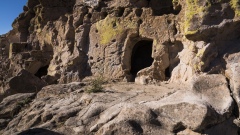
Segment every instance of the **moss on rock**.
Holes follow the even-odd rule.
[[[235,16],[239,17],[240,15],[240,0],[231,0],[230,5],[231,3],[231,7],[234,9],[235,13]]]
[[[195,23],[193,19],[195,18],[193,17],[199,18],[203,18],[206,13],[207,13],[207,9],[211,6],[211,3],[207,0],[204,5],[199,4],[203,2],[200,2],[200,0],[186,0],[186,3],[187,7],[185,13],[185,20],[184,29],[185,35],[192,35],[197,33],[198,31],[198,29],[196,28],[192,28],[193,23]]]
[[[100,44],[105,45],[106,45],[112,41],[112,40],[117,38],[118,36],[122,36],[124,32],[125,31],[129,29],[133,29],[137,28],[137,23],[133,21],[132,23],[131,21],[126,19],[127,20],[121,20],[116,17],[113,17],[107,16],[105,19],[100,21],[96,23],[96,27],[99,32],[100,40]]]

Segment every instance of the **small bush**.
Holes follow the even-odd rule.
[[[31,100],[30,98],[25,98],[27,99],[24,99],[18,102],[17,104],[19,107],[23,107],[28,104]]]
[[[90,80],[89,86],[86,88],[86,92],[91,93],[95,93],[104,91],[103,90],[103,86],[102,85],[106,82],[104,78],[102,76],[98,76]]]

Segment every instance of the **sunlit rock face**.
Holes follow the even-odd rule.
[[[234,44],[238,45],[239,19],[240,14],[238,2],[233,0],[229,1],[224,1],[210,2],[206,0],[193,1],[189,0],[183,1],[131,0],[109,1],[91,0],[51,1],[41,0],[37,1],[29,0],[23,11],[13,23],[13,29],[4,38],[9,41],[3,45],[8,50],[11,48],[11,43],[26,43],[26,46],[16,52],[10,49],[10,53],[6,51],[12,60],[11,65],[11,76],[17,75],[13,71],[19,71],[22,67],[35,75],[40,68],[48,66],[48,71],[42,76],[49,83],[65,83],[82,80],[85,76],[102,74],[110,79],[117,79],[131,81],[138,80],[143,77],[148,84],[157,81],[164,81],[169,79],[172,81],[188,81],[194,75],[203,72],[211,72],[218,73],[223,72],[225,64],[218,62],[227,52],[222,49],[230,44]],[[137,52],[146,46],[151,46],[149,51]],[[140,56],[136,56],[138,53],[150,58],[148,60]],[[17,64],[15,58],[22,62]],[[132,69],[138,64],[138,69]],[[137,45],[140,41],[144,45]]]
[[[88,76],[101,76],[115,82],[134,82],[140,84],[177,83],[191,87],[185,94],[177,93],[163,100],[158,100],[144,104],[146,108],[142,110],[135,108],[135,112],[145,113],[154,110],[157,115],[149,114],[149,118],[164,115],[165,111],[170,114],[167,116],[180,118],[168,125],[168,119],[161,118],[162,122],[167,125],[161,132],[174,133],[180,131],[184,134],[195,131],[200,133],[204,131],[211,133],[221,128],[220,122],[224,125],[239,116],[231,114],[235,105],[235,114],[239,113],[240,94],[239,90],[240,84],[239,77],[240,27],[240,9],[239,0],[142,0],[28,0],[23,13],[12,23],[13,29],[0,37],[0,100],[12,94],[34,92],[27,89],[19,90],[17,86],[26,87],[32,82],[35,86],[36,81],[26,81],[32,79],[40,82],[35,91],[39,92],[44,85],[63,84],[74,82],[80,82]],[[191,120],[184,120],[183,116],[189,113],[180,111],[180,116],[170,113],[172,109],[180,110],[179,106],[204,111],[199,116],[199,120],[192,125]],[[91,130],[100,134],[110,134],[109,128],[113,126],[120,134],[127,133],[117,126],[117,120],[107,124],[101,121]],[[18,80],[23,70],[26,75],[24,83],[18,85],[10,84],[12,80]],[[124,125],[124,110],[129,111],[127,104],[120,115],[120,124]],[[210,122],[204,120],[210,115],[215,115]],[[175,102],[171,99],[179,96],[179,100]],[[136,125],[135,121],[131,121],[127,124]],[[157,108],[149,103],[159,104]],[[240,122],[236,119],[235,123],[240,126]],[[148,120],[141,120],[147,125]],[[192,96],[197,98],[185,100]],[[88,124],[87,128],[91,128]]]

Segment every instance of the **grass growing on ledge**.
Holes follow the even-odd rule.
[[[198,29],[193,30],[189,30],[190,26],[191,28],[191,23],[193,23],[192,20],[194,16],[197,16],[201,18],[207,13],[207,9],[211,6],[211,4],[208,0],[205,6],[203,6],[199,5],[198,0],[186,0],[187,10],[186,8],[185,15],[185,23],[184,27],[185,35],[192,35],[197,33],[198,31]]]
[[[20,101],[16,104],[20,107],[23,107],[27,105],[27,104],[31,102],[31,99],[30,98],[26,98],[26,99]]]
[[[104,90],[103,85],[104,83],[105,85],[106,81],[103,76],[96,76],[98,77],[93,77],[95,78],[91,79],[88,87],[86,87],[85,91],[88,93],[94,93],[103,92],[103,88]]]

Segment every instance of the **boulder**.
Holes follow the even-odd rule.
[[[232,127],[232,121],[240,127],[238,111],[240,107],[240,70],[239,65],[240,39],[239,35],[240,25],[240,5],[238,0],[145,0],[29,0],[23,11],[13,22],[13,29],[8,33],[0,37],[0,102],[7,96],[15,94],[34,93],[39,92],[31,104],[23,109],[14,117],[8,117],[12,109],[2,108],[8,104],[1,105],[4,118],[0,118],[0,134],[26,133],[39,132],[67,134],[190,134],[207,133],[212,134],[217,133],[224,124],[229,130],[221,133],[236,134],[236,127]],[[109,85],[105,85],[100,93],[84,93],[90,83],[83,84],[71,82],[84,80],[88,76],[101,76],[109,82],[115,82]],[[134,82],[139,84],[131,83],[122,84],[121,81]]]
[[[0,101],[2,101],[4,97],[18,93],[35,93],[42,89],[42,87],[46,86],[47,85],[46,82],[45,82],[39,78],[25,70],[21,70],[18,74],[17,76],[11,78],[8,82],[8,89],[1,94],[0,97]]]
[[[231,96],[231,90],[229,89],[227,80],[225,76],[218,74],[214,74],[210,75],[203,75],[197,76],[193,78],[191,84],[191,88],[195,96],[201,97],[199,98],[211,105],[211,107],[215,109],[219,114],[223,114],[228,113],[226,114],[231,114],[233,107],[233,99]]]
[[[240,53],[234,53],[232,54],[231,54],[226,57],[225,57],[227,64],[226,75],[229,79],[230,86],[232,93],[232,95],[234,99],[235,100],[238,107],[238,112],[239,114],[240,106],[240,95],[239,97],[240,91],[240,83],[239,81],[240,77],[239,79],[240,71],[240,67],[239,63],[240,59],[239,60]],[[239,127],[240,125],[240,120],[239,118],[234,121]]]

